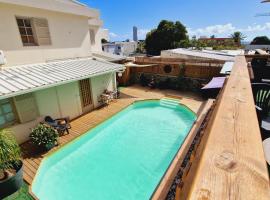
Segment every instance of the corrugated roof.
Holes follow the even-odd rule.
[[[105,52],[93,52],[92,55],[97,58],[102,59],[106,61],[112,62],[124,60],[128,57],[118,55]]]
[[[209,59],[213,59],[225,61],[234,61],[235,57],[235,56],[230,55],[223,52],[212,51],[205,51],[195,50],[179,48],[180,49],[165,50],[168,52],[175,54],[182,54],[184,55],[197,57]]]
[[[17,66],[4,68],[0,71],[0,99],[2,99],[30,92],[63,84],[99,75],[124,70],[124,65],[115,64],[104,61],[98,61],[91,58],[86,58],[84,59],[68,60],[62,61],[45,63],[26,65]]]

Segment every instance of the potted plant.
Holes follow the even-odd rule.
[[[57,131],[51,127],[47,125],[43,124],[39,124],[36,128],[33,129],[30,135],[31,142],[38,146],[47,151],[51,149],[57,144],[58,138],[59,136]]]
[[[16,140],[11,131],[6,129],[2,129],[1,131],[0,129],[0,199],[2,199],[12,194],[20,189],[23,184],[23,174],[21,156],[20,148],[16,141]]]

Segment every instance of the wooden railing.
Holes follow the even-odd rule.
[[[269,178],[263,150],[259,127],[255,110],[247,64],[246,60],[244,56],[237,56],[234,67],[226,85],[217,101],[215,108],[205,131],[204,136],[197,151],[188,174],[180,195],[177,200],[182,199],[207,200],[214,199],[221,200],[232,199],[239,200],[237,199],[251,200],[255,199],[266,200],[270,199],[270,195]]]

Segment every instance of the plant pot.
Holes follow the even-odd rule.
[[[12,176],[7,178],[7,179],[0,181],[0,199],[2,199],[16,192],[22,187],[23,183],[23,163],[21,162],[20,161],[19,165],[14,165],[14,168],[16,172],[16,174]]]
[[[55,148],[55,144],[53,143],[49,144],[46,144],[45,146],[45,150],[48,151],[52,149],[54,146]]]

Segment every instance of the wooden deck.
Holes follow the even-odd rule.
[[[60,145],[52,150],[46,154],[38,152],[38,150],[29,142],[25,143],[21,145],[23,153],[24,173],[24,179],[27,183],[31,185],[36,173],[43,158],[49,153],[54,151],[83,134],[90,129],[112,116],[137,100],[152,99],[158,99],[162,98],[166,96],[178,97],[181,99],[180,102],[186,105],[196,113],[200,112],[200,108],[203,102],[199,97],[193,94],[183,93],[167,90],[151,90],[137,86],[135,87],[130,87],[122,89],[121,94],[121,99],[117,100],[113,102],[108,106],[91,112],[72,121],[71,123],[72,129],[70,130],[70,134],[62,136],[59,138]]]

